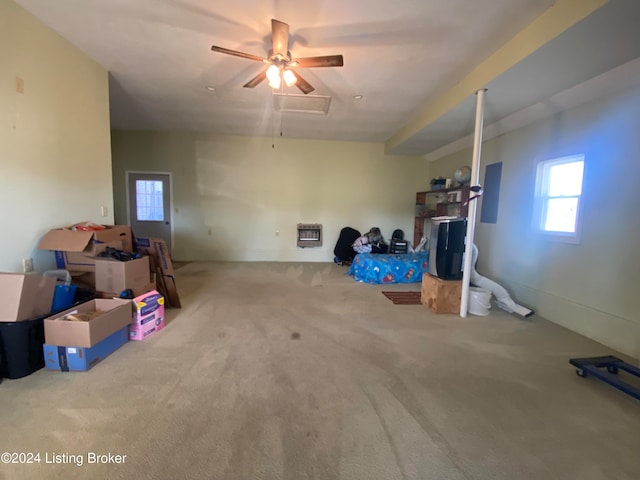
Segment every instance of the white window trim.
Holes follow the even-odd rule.
[[[532,224],[532,228],[535,233],[548,240],[564,243],[575,244],[580,244],[582,224],[582,208],[584,193],[584,182],[587,165],[584,153],[575,155],[541,160],[537,163],[535,182],[536,180]],[[542,190],[548,183],[546,176],[543,172],[550,166],[566,163],[576,162],[577,161],[583,161],[583,174],[581,194],[578,196],[578,200],[576,214],[576,227],[575,232],[569,232],[547,231],[542,228],[543,209],[547,206],[542,197],[546,198]]]

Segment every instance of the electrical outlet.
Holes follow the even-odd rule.
[[[102,217],[107,217],[108,215],[108,207],[106,206],[102,206],[101,209],[101,213]]]
[[[26,273],[33,272],[33,262],[32,258],[24,258],[23,261],[23,272]]]

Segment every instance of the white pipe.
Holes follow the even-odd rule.
[[[498,307],[510,313],[516,313],[526,318],[533,315],[534,311],[514,302],[507,291],[497,283],[478,274],[475,269],[478,254],[478,250],[475,244],[472,244],[472,264],[470,276],[470,282],[475,286],[489,290],[495,295]]]
[[[466,246],[465,250],[463,271],[460,314],[461,317],[467,317],[468,306],[469,288],[471,269],[471,263],[470,246],[473,245],[473,237],[475,225],[476,209],[477,200],[468,203],[467,229],[465,242]],[[486,89],[481,89],[476,92],[477,97],[476,110],[475,128],[473,152],[470,183],[470,186],[479,185],[479,168],[481,153],[481,147],[483,131],[484,96]]]

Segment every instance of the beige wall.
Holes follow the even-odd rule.
[[[637,247],[640,236],[640,197],[638,190],[640,179],[640,88],[589,104],[487,142],[482,146],[482,165],[503,161],[498,224],[477,223],[475,237],[479,250],[478,272],[502,285],[513,294],[515,300],[533,308],[542,316],[635,357],[640,358],[640,325],[638,294],[640,263]],[[537,161],[584,152],[586,161],[584,183],[582,238],[579,245],[557,243],[533,234],[531,229],[532,203]],[[455,166],[471,164],[471,151],[467,150],[432,163],[432,175],[450,176]],[[602,346],[594,355],[607,354],[607,348]],[[480,182],[484,177],[484,169],[480,168]]]
[[[9,0],[0,0],[0,203],[2,207],[3,233],[0,237],[0,271],[22,271],[22,258],[34,257],[36,271],[53,268],[53,253],[36,251],[38,240],[49,228],[83,220],[112,223],[113,197],[112,190],[107,71]],[[16,76],[24,81],[24,94],[17,91]],[[102,205],[109,207],[107,217],[100,217]]]
[[[155,171],[172,173],[173,191],[174,259],[179,260],[297,261],[332,261],[335,243],[342,227],[351,226],[363,232],[378,225],[388,240],[395,228],[403,228],[409,239],[412,235],[415,192],[427,188],[429,181],[427,161],[416,157],[384,156],[383,144],[300,140],[277,138],[273,149],[271,138],[211,135],[205,134],[113,131],[112,140],[116,221],[126,221],[125,171]],[[296,224],[301,223],[322,223],[324,240],[322,248],[296,248]]]

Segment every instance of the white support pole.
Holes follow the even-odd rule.
[[[473,245],[477,200],[469,201],[468,208],[467,227],[465,243],[465,250],[463,271],[461,301],[460,308],[460,317],[466,317],[468,309],[469,288],[472,265],[471,245]],[[486,89],[481,89],[476,92],[477,97],[476,110],[475,128],[473,152],[471,173],[470,186],[479,185],[479,171],[483,130],[484,100],[484,96]],[[470,197],[474,195],[474,192],[470,192]]]

